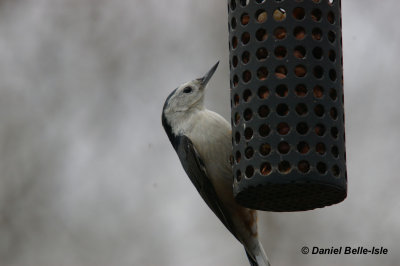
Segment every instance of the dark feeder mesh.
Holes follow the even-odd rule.
[[[237,201],[244,206],[255,209],[270,211],[302,211],[327,206],[343,201],[347,194],[347,182],[345,146],[341,22],[341,0],[246,0],[242,1],[228,0],[229,18],[229,32],[232,134],[233,150],[234,195]]]

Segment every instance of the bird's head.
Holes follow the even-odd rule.
[[[166,100],[164,105],[163,112],[166,114],[172,114],[178,112],[187,112],[191,110],[199,109],[203,108],[204,95],[206,86],[209,81],[217,68],[219,62],[217,62],[204,76],[185,83],[181,85],[170,94]]]
[[[169,126],[177,122],[176,120],[183,120],[188,117],[193,113],[204,108],[204,99],[205,89],[209,81],[213,75],[218,66],[219,62],[217,62],[204,76],[185,83],[181,85],[173,91],[168,97],[165,102],[163,109],[163,124],[168,122]]]

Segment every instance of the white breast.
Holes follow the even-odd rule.
[[[192,127],[185,134],[191,139],[198,152],[206,166],[207,173],[216,190],[221,192],[223,191],[230,194],[229,197],[232,197],[232,183],[233,179],[232,170],[230,163],[230,157],[232,153],[231,136],[231,126],[223,117],[216,113],[205,109],[203,109],[192,116],[190,123]]]

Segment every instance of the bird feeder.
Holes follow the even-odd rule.
[[[237,202],[249,208],[270,211],[305,211],[330,205],[343,201],[347,195],[347,179],[345,146],[341,18],[341,0],[228,0],[231,98],[231,113],[233,152],[234,195]]]

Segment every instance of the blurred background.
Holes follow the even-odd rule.
[[[51,0],[0,0],[0,266],[10,266],[175,265],[213,266],[222,265],[248,265],[242,246],[234,239],[206,206],[187,177],[161,125],[161,111],[165,98],[177,85],[204,74],[218,59],[222,62],[209,86],[206,97],[206,106],[230,120],[227,10],[226,1],[205,1]],[[273,265],[398,265],[400,258],[400,202],[398,166],[400,162],[400,87],[399,63],[400,56],[399,1],[352,0],[342,2],[347,152],[349,185],[348,198],[341,204],[313,211],[297,213],[260,213],[261,240]],[[386,247],[389,255],[301,255],[301,246],[337,247],[342,246]]]

